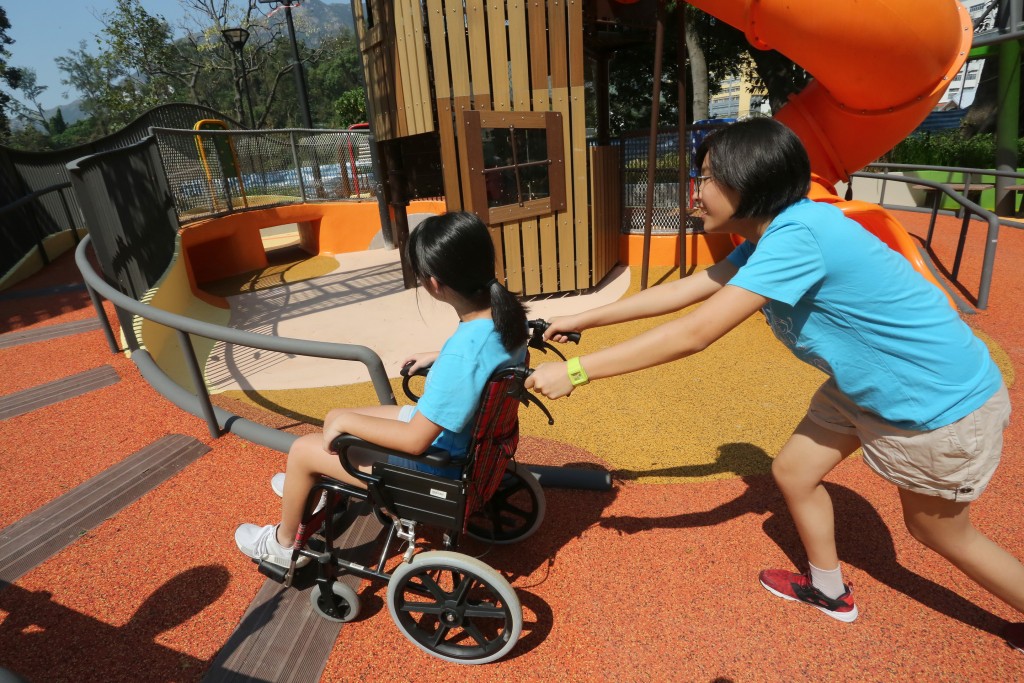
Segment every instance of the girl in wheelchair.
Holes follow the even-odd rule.
[[[414,459],[434,447],[450,452],[455,462],[464,457],[471,440],[474,416],[485,384],[495,370],[525,361],[527,333],[526,312],[519,300],[494,278],[495,250],[486,226],[472,213],[455,212],[427,218],[413,231],[407,244],[407,256],[420,285],[434,298],[452,306],[461,322],[439,352],[418,353],[407,360],[409,374],[428,366],[431,370],[417,406],[382,405],[332,410],[326,415],[323,433],[299,437],[289,450],[285,476],[275,475],[271,485],[283,498],[280,523],[267,525],[241,524],[234,534],[239,549],[249,557],[287,568],[291,562],[293,545],[309,492],[322,475],[362,488],[367,486],[347,472],[330,446],[340,434],[350,434],[376,445],[410,454],[399,465],[457,479],[460,469],[458,465],[440,468]],[[349,450],[351,462],[369,473],[374,457],[368,452],[360,453]],[[296,566],[308,563],[310,557],[301,557]]]

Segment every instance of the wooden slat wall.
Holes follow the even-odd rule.
[[[618,263],[619,238],[622,212],[621,175],[621,155],[618,145],[590,148],[590,166],[591,226],[591,258],[596,279],[595,284]],[[597,277],[597,272],[603,275]]]
[[[362,3],[356,3],[356,29],[360,47],[364,55],[365,75],[374,115],[372,123],[375,136],[381,141],[434,131],[434,124],[426,50],[425,29],[423,24],[421,0],[370,0],[375,25],[367,29]]]
[[[404,4],[405,25],[398,23],[398,30],[405,30],[407,44],[406,59],[406,67],[410,75],[410,88],[413,94],[407,100],[407,105],[412,107],[415,124],[408,134],[412,135],[425,133],[434,131],[433,116],[426,51],[425,29],[423,24],[421,0],[403,0]]]
[[[392,84],[396,75],[389,59],[389,47],[393,42],[386,32],[389,3],[385,0],[370,0],[370,6],[375,24],[367,29],[367,19],[361,2],[355,4],[355,29],[363,59],[368,94],[372,104],[373,114],[371,124],[377,140],[388,140],[397,136],[397,131],[394,124],[397,113],[397,102]]]
[[[571,175],[566,181],[572,189],[572,201],[574,208],[571,217],[575,239],[576,259],[576,281],[580,289],[597,283],[591,280],[590,245],[590,232],[588,228],[588,186],[582,179],[587,178],[587,153],[585,111],[583,24],[583,3],[575,0],[569,0],[568,5],[568,39],[570,111],[569,123],[572,133],[568,137],[571,142],[572,154],[572,167],[577,175],[575,181]]]
[[[451,210],[459,210],[463,205],[458,170],[458,156],[456,147],[452,142],[455,138],[455,127],[450,73],[447,58],[438,59],[438,46],[445,45],[445,19],[444,8],[440,2],[432,2],[426,11],[431,44],[434,46],[433,78],[437,109],[438,132],[442,142],[441,151],[447,208]]]
[[[450,211],[469,206],[471,173],[481,172],[468,168],[464,113],[468,109],[503,111],[554,111],[562,113],[564,146],[566,209],[548,216],[490,226],[499,252],[499,269],[510,289],[530,295],[586,289],[594,285],[614,266],[617,250],[593,236],[588,203],[589,170],[586,143],[584,94],[583,11],[582,0],[393,0],[398,33],[395,63],[388,72],[400,97],[391,112],[402,111],[398,104],[405,105],[402,133],[396,122],[391,129],[395,134],[410,134],[432,121],[432,116],[417,114],[415,101],[424,93],[424,78],[433,81],[438,132],[440,139],[447,204]],[[425,74],[427,60],[413,51],[425,41],[404,24],[418,24],[416,4],[421,2],[430,39],[432,74]],[[603,187],[597,193],[605,202],[612,193]]]
[[[547,48],[547,17],[545,0],[530,0],[529,5],[529,31],[531,62],[531,74],[533,106],[536,111],[551,111],[551,102],[548,79],[549,74]],[[539,261],[542,281],[541,292],[548,293],[558,291],[558,259],[556,217],[549,215],[540,218],[538,222],[539,242]]]

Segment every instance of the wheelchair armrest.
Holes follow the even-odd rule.
[[[451,460],[451,456],[450,452],[439,449],[435,449],[431,448],[417,458],[414,456],[403,456],[406,457],[411,457],[434,466],[444,466],[450,464]]]
[[[341,465],[350,475],[367,484],[374,484],[379,483],[377,478],[361,471],[352,465],[348,457],[348,450],[355,446],[384,455],[391,455],[412,460],[421,460],[431,465],[442,466],[450,463],[451,457],[449,452],[438,449],[430,449],[420,456],[393,449],[386,448],[359,438],[350,434],[341,434],[331,442],[331,449],[338,454]]]

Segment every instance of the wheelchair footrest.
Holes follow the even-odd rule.
[[[258,563],[258,569],[260,573],[266,576],[275,582],[284,584],[288,577],[289,568],[278,566],[280,565],[260,560]]]

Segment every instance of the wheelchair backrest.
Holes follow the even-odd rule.
[[[478,510],[492,497],[499,486],[508,464],[515,454],[519,439],[519,425],[518,412],[524,390],[523,385],[526,375],[525,367],[514,367],[496,371],[487,382],[477,414],[472,440],[469,450],[469,463],[466,474],[467,490],[465,519]]]

